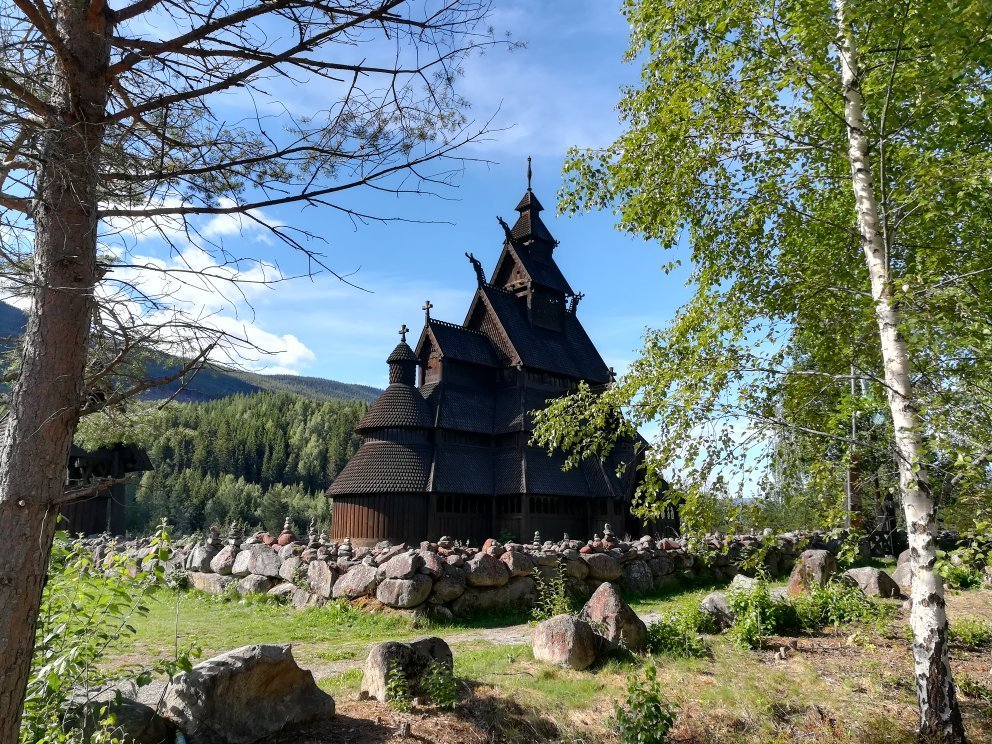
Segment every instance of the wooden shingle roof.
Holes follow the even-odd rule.
[[[426,443],[412,443],[376,440],[366,440],[334,480],[327,492],[329,496],[362,493],[424,492],[427,488],[432,458],[432,446]]]

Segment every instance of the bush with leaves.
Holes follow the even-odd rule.
[[[635,674],[629,674],[627,681],[627,695],[623,705],[616,704],[614,714],[614,728],[622,744],[664,744],[677,717],[677,706],[666,700],[654,664],[649,664],[644,667],[645,675],[643,681]]]
[[[799,626],[795,610],[786,600],[773,597],[766,582],[759,580],[753,587],[736,589],[729,594],[728,602],[735,617],[734,625],[730,628],[730,634],[736,643],[746,648],[759,648],[766,637],[778,633],[795,629]]]
[[[457,703],[458,692],[457,681],[450,666],[434,659],[429,666],[422,681],[421,685],[428,700],[439,709],[452,710]]]
[[[992,644],[992,622],[985,620],[980,620],[969,618],[965,618],[949,623],[949,636],[951,641],[963,647],[974,649],[981,648]]]
[[[880,622],[887,621],[895,611],[894,607],[880,604],[867,597],[857,586],[841,581],[830,581],[824,586],[813,585],[809,590],[795,599],[793,603],[800,629],[809,632],[816,632],[827,626],[836,626],[858,622]]]
[[[54,542],[36,633],[36,643],[26,695],[20,737],[22,744],[38,742],[113,742],[113,715],[108,704],[95,701],[108,699],[107,691],[124,679],[132,679],[140,686],[149,682],[155,674],[171,675],[191,668],[192,649],[179,653],[176,659],[159,661],[149,667],[127,669],[112,675],[102,663],[106,651],[121,638],[135,633],[134,619],[148,613],[143,600],[153,587],[164,584],[165,571],[161,564],[168,559],[169,536],[163,523],[150,543],[157,559],[144,564],[155,568],[132,575],[128,572],[133,568],[125,554],[111,551],[99,565],[95,563],[91,549],[59,532]]]
[[[409,682],[402,666],[394,662],[390,664],[387,670],[386,689],[386,700],[388,705],[399,712],[407,712],[411,710],[413,705]]]
[[[537,588],[537,598],[531,612],[531,616],[534,621],[539,622],[561,614],[569,614],[575,609],[573,601],[568,593],[562,569],[559,567],[549,578],[538,567],[531,573]]]
[[[646,646],[649,652],[676,658],[696,658],[709,654],[709,647],[700,634],[704,632],[715,632],[712,619],[698,607],[689,610],[663,615],[659,620],[648,625]]]

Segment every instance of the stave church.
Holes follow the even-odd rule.
[[[602,390],[614,377],[578,319],[578,306],[583,294],[575,293],[554,259],[557,243],[541,217],[543,207],[531,188],[528,166],[528,189],[516,207],[518,217],[512,227],[500,219],[504,235],[501,253],[488,280],[480,261],[469,254],[478,285],[462,324],[432,318],[430,301],[424,304],[424,326],[414,347],[408,345],[406,325],[401,330],[401,341],[388,356],[389,385],[358,425],[361,445],[326,492],[333,501],[331,538],[362,546],[385,540],[415,544],[448,536],[474,544],[489,537],[529,541],[535,531],[548,538],[589,538],[610,522],[615,532],[678,534],[678,512],[670,508],[661,521],[645,527],[629,512],[646,446],[644,439],[620,441],[606,460],[588,459],[577,468],[563,471],[564,457],[530,445],[533,412],[576,387],[580,380]]]

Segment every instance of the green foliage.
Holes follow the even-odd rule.
[[[191,668],[192,649],[181,651],[175,659],[158,661],[147,667],[134,667],[111,674],[102,664],[109,649],[119,640],[135,633],[134,620],[149,612],[143,600],[150,589],[164,583],[165,571],[157,561],[148,562],[155,568],[132,575],[124,553],[113,553],[99,566],[94,563],[91,550],[79,542],[70,540],[65,533],[58,533],[54,543],[36,633],[36,643],[25,701],[21,730],[21,744],[40,742],[112,742],[113,717],[107,703],[94,703],[95,698],[108,689],[121,677],[133,679],[138,685],[147,684],[154,674],[171,674]],[[152,541],[153,557],[160,561],[168,559],[168,534],[162,524]]]
[[[144,474],[129,496],[128,528],[135,532],[148,532],[163,516],[184,533],[203,531],[211,524],[226,525],[236,520],[251,527],[279,532],[287,515],[291,516],[296,534],[303,534],[312,518],[325,525],[331,512],[324,492],[358,445],[353,431],[368,405],[362,402],[317,401],[287,393],[261,393],[250,395],[237,395],[207,403],[175,404],[160,410],[150,406],[132,406],[123,422],[108,419],[114,412],[87,417],[76,442],[88,447],[123,438],[146,447],[155,469]]]
[[[659,422],[638,502],[647,517],[669,502],[681,500],[688,530],[712,530],[738,506],[760,503],[760,517],[773,528],[835,527],[848,470],[855,465],[867,511],[899,490],[891,449],[893,433],[869,279],[858,238],[836,44],[837,24],[833,4],[765,0],[626,0],[623,9],[632,30],[627,60],[641,67],[640,83],[625,88],[618,108],[624,130],[612,145],[568,153],[560,207],[566,213],[606,209],[617,216],[619,229],[681,252],[687,267],[674,260],[664,267],[694,288],[693,296],[666,328],[648,331],[640,358],[601,397],[584,388],[554,402],[538,419],[536,442],[581,456],[600,454],[614,445],[616,412],[626,413],[624,428]],[[925,0],[900,4],[871,0],[852,5],[851,32],[860,52],[866,135],[872,146],[870,166],[884,225],[886,261],[913,367],[920,371],[913,393],[926,435],[924,465],[953,485],[944,501],[955,520],[989,501],[991,473],[985,457],[992,414],[987,402],[990,366],[972,363],[992,356],[987,310],[992,296],[992,254],[982,248],[992,227],[992,148],[992,99],[988,93],[992,33],[986,3]],[[677,471],[667,492],[659,489],[664,468]]]
[[[413,705],[409,682],[402,667],[396,663],[390,663],[387,671],[386,688],[387,705],[400,712],[407,712],[411,710]]]
[[[693,609],[663,615],[659,620],[647,626],[647,648],[650,653],[668,656],[675,658],[694,658],[708,655],[709,647],[699,634],[703,632],[714,632],[713,621],[697,607]]]
[[[644,667],[644,680],[639,679],[636,674],[629,674],[627,682],[627,695],[623,705],[616,704],[614,712],[614,727],[622,744],[664,744],[677,718],[677,707],[666,700],[654,664],[649,664]]]
[[[772,597],[767,584],[761,580],[751,588],[740,588],[731,592],[728,596],[728,602],[735,615],[735,621],[729,632],[733,640],[742,647],[755,649],[760,648],[765,638],[773,634],[797,628],[799,623],[796,612],[787,600]]]
[[[421,683],[423,689],[429,701],[437,707],[444,710],[452,710],[457,703],[458,693],[457,681],[452,670],[447,664],[434,660],[429,666]]]
[[[571,613],[574,609],[574,603],[567,590],[563,571],[559,568],[551,577],[547,577],[538,567],[532,573],[537,589],[537,599],[531,612],[531,619],[536,622],[542,621],[558,615]]]
[[[817,632],[827,625],[837,626],[850,623],[885,622],[892,618],[895,612],[895,607],[876,602],[866,596],[857,586],[853,586],[841,581],[830,581],[824,586],[813,585],[809,590],[793,600],[793,606],[801,629],[810,632]]]
[[[980,509],[974,516],[970,529],[962,534],[964,545],[950,552],[938,551],[937,571],[948,586],[961,589],[977,588],[982,586],[986,567],[992,564],[992,519],[988,510]]]
[[[985,620],[967,618],[953,621],[949,626],[949,636],[952,641],[964,647],[971,648],[980,648],[992,644],[992,622]]]

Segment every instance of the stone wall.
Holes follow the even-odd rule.
[[[547,580],[561,577],[570,595],[585,600],[602,582],[611,582],[629,594],[650,594],[691,576],[727,581],[737,574],[742,560],[761,552],[766,571],[773,577],[788,575],[798,555],[808,547],[836,550],[841,542],[818,533],[799,533],[732,536],[713,535],[695,543],[647,536],[633,542],[622,541],[607,529],[603,537],[585,542],[567,539],[519,544],[488,540],[480,547],[463,546],[448,538],[415,546],[381,543],[372,548],[354,548],[347,538],[339,545],[313,533],[301,541],[287,528],[277,537],[261,532],[243,541],[235,530],[224,540],[215,532],[205,540],[176,545],[165,567],[171,574],[183,576],[194,589],[214,593],[266,594],[284,596],[297,608],[318,606],[335,599],[354,600],[406,610],[416,610],[442,618],[532,605],[537,597],[536,570]],[[149,568],[156,559],[148,541],[117,542],[93,539],[94,559],[104,560],[109,552],[127,552],[136,567]]]

